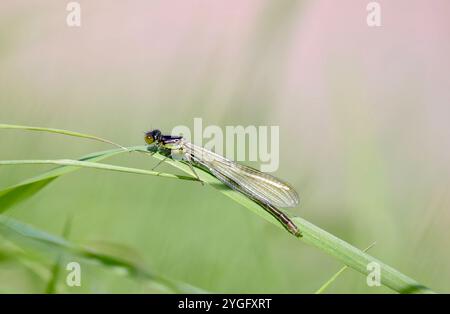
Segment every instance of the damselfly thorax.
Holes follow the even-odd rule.
[[[222,156],[187,141],[181,136],[164,135],[158,130],[153,130],[146,133],[145,138],[146,143],[149,144],[149,150],[155,149],[168,158],[181,161],[189,165],[194,175],[200,180],[194,168],[199,168],[209,173],[229,187],[243,194],[261,206],[284,225],[288,231],[297,236],[302,236],[298,228],[285,213],[278,209],[278,207],[294,207],[298,205],[299,199],[297,192],[287,183],[273,176],[248,166],[243,165],[228,159]]]

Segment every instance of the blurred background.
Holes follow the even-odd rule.
[[[293,184],[302,198],[297,214],[361,249],[377,241],[369,253],[438,292],[450,292],[449,212],[450,152],[450,58],[450,2],[446,0],[411,0],[381,1],[381,27],[369,27],[366,22],[368,1],[279,1],[257,0],[235,1],[81,1],[81,27],[67,27],[67,1],[0,1],[0,123],[53,127],[94,134],[128,146],[143,144],[143,132],[153,127],[169,131],[176,125],[192,126],[194,117],[202,117],[204,125],[280,125],[280,168],[275,174]],[[299,241],[209,187],[180,180],[89,170],[82,170],[60,178],[31,199],[9,210],[6,214],[52,234],[61,235],[66,219],[71,216],[73,220],[69,241],[120,252],[157,274],[213,292],[234,293],[313,293],[342,266],[338,261]],[[76,158],[91,152],[109,149],[108,145],[80,139],[41,133],[6,130],[0,131],[0,160]],[[159,292],[155,288],[98,266],[82,264],[82,287],[68,288],[61,277],[58,292]],[[46,282],[3,254],[0,260],[0,292],[44,292]],[[368,287],[364,276],[349,269],[326,290],[333,293],[391,293],[386,287]],[[47,166],[0,167],[0,189],[52,168]],[[123,154],[106,162],[150,169],[157,161],[137,154]],[[163,165],[160,169],[171,173],[174,169]]]

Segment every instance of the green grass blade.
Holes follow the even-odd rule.
[[[320,294],[324,292],[326,288],[328,288],[331,284],[333,282],[348,268],[348,266],[344,266],[336,273],[326,282],[314,293],[316,294]]]
[[[367,265],[372,262],[376,262],[380,266],[381,274],[381,283],[386,286],[400,293],[433,293],[433,291],[395,269],[355,247],[300,217],[296,217],[292,219],[303,232],[304,237],[302,238],[304,242],[316,247],[339,260],[344,264],[365,275],[368,275]]]
[[[431,290],[393,268],[387,265],[340,239],[300,217],[294,217],[292,220],[303,233],[302,240],[306,243],[316,247],[334,257],[350,267],[366,275],[368,274],[367,265],[372,262],[379,263],[381,270],[381,283],[400,293],[428,293],[432,292]],[[197,170],[201,180],[207,183],[250,210],[277,226],[283,228],[281,224],[261,207],[240,193],[230,189],[210,174],[200,169]],[[0,212],[12,204],[16,203],[18,199],[24,199],[36,193],[53,180],[59,176],[54,174],[46,177],[44,173],[44,178],[36,178],[31,179],[32,183],[23,182],[19,185],[25,189],[20,190],[15,194],[17,187],[12,187],[13,190],[0,191],[0,208]],[[44,131],[88,138],[95,139],[97,138],[63,130],[5,125],[0,125],[0,128],[15,128],[28,129],[36,131]],[[191,175],[191,171],[188,166],[183,163],[167,160],[169,164]],[[55,169],[63,174],[75,170],[73,166],[65,166]],[[155,153],[154,157],[161,159],[165,157]],[[145,147],[135,148],[138,151],[145,151]],[[93,158],[90,162],[100,161]],[[107,158],[108,156],[96,157],[101,158]],[[110,141],[104,140],[109,143]]]
[[[194,178],[161,173],[153,171],[96,163],[96,161],[100,161],[125,152],[123,149],[114,149],[90,154],[82,157],[78,160],[73,160],[19,161],[0,161],[0,165],[38,164],[56,164],[61,166],[21,182],[15,185],[0,190],[0,214],[13,206],[33,196],[58,177],[62,175],[70,173],[83,167],[140,174],[151,175],[190,180],[197,180]],[[142,150],[142,146],[128,148],[127,151]]]
[[[62,175],[70,173],[81,168],[73,167],[61,166],[48,171],[29,179],[23,181],[15,185],[0,190],[0,214],[13,206],[33,196],[58,177]],[[121,149],[115,149],[89,154],[84,156],[79,159],[81,161],[92,161],[90,162],[99,161],[122,153],[125,151]]]
[[[31,226],[23,223],[12,218],[0,215],[0,234],[17,245],[22,246],[29,244],[36,248],[36,243],[47,250],[60,255],[72,255],[89,262],[107,267],[117,271],[118,269],[125,270],[126,274],[137,279],[154,282],[172,292],[179,293],[203,293],[206,291],[188,284],[172,280],[151,272],[122,258],[102,253],[86,247],[72,243],[63,238],[56,236],[34,228]]]
[[[346,265],[345,265],[326,282],[314,293],[316,294],[320,294],[324,292],[326,288],[327,288],[348,268],[350,268]],[[364,248],[363,252],[366,252],[376,244],[376,242],[373,243],[365,249]]]
[[[45,289],[45,293],[49,294],[53,294],[56,293],[56,287],[59,276],[60,270],[60,266],[63,255],[59,254],[51,270],[50,278],[47,283],[47,285]],[[71,228],[72,224],[72,217],[69,217],[66,221],[63,231],[63,238],[67,240],[70,233]]]
[[[60,129],[40,127],[30,126],[17,125],[5,124],[0,124],[0,129],[8,129],[25,130],[43,132],[53,133],[58,134],[82,138],[94,140],[113,145],[122,149],[126,151],[126,148],[118,144],[106,139],[99,137],[87,134],[71,131]]]
[[[32,275],[36,277],[37,279],[43,283],[47,280],[49,272],[46,266],[42,264],[41,260],[30,254],[27,254],[24,250],[13,243],[9,241],[0,235],[0,262],[9,261],[9,260],[21,266]]]
[[[400,293],[433,293],[433,291],[395,269],[385,264],[373,257],[302,218],[295,216],[292,220],[304,235],[300,239],[306,243],[319,249],[332,256],[353,269],[365,275],[370,274],[366,266],[373,261],[380,265],[381,273],[381,283],[386,286]],[[263,208],[240,193],[229,188],[209,173],[200,169],[196,169],[201,180],[217,189],[224,194],[253,212],[280,228],[284,228],[277,220],[263,209]],[[166,162],[188,174],[192,173],[189,167],[183,163],[167,159]],[[152,156],[161,160],[165,157],[157,153]]]
[[[136,174],[150,175],[168,178],[185,180],[196,181],[198,180],[193,177],[177,175],[142,169],[119,166],[94,162],[76,160],[66,159],[59,159],[57,160],[0,160],[0,166],[21,165],[53,164],[54,165],[87,168],[120,172]]]

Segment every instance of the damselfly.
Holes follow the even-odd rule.
[[[295,207],[299,202],[299,198],[297,192],[287,183],[273,176],[250,167],[235,162],[201,147],[193,144],[187,141],[181,136],[163,135],[160,130],[153,130],[145,133],[145,140],[148,145],[149,150],[156,150],[167,158],[181,161],[187,164],[191,169],[194,175],[200,180],[194,168],[196,167],[206,171],[218,179],[229,187],[243,194],[247,197],[261,206],[274,217],[291,233],[298,237],[301,236],[301,232],[288,216],[288,215],[279,209],[279,207]]]

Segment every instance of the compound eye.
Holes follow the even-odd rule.
[[[154,137],[151,135],[146,135],[145,138],[145,142],[150,145],[150,144],[154,143]]]

